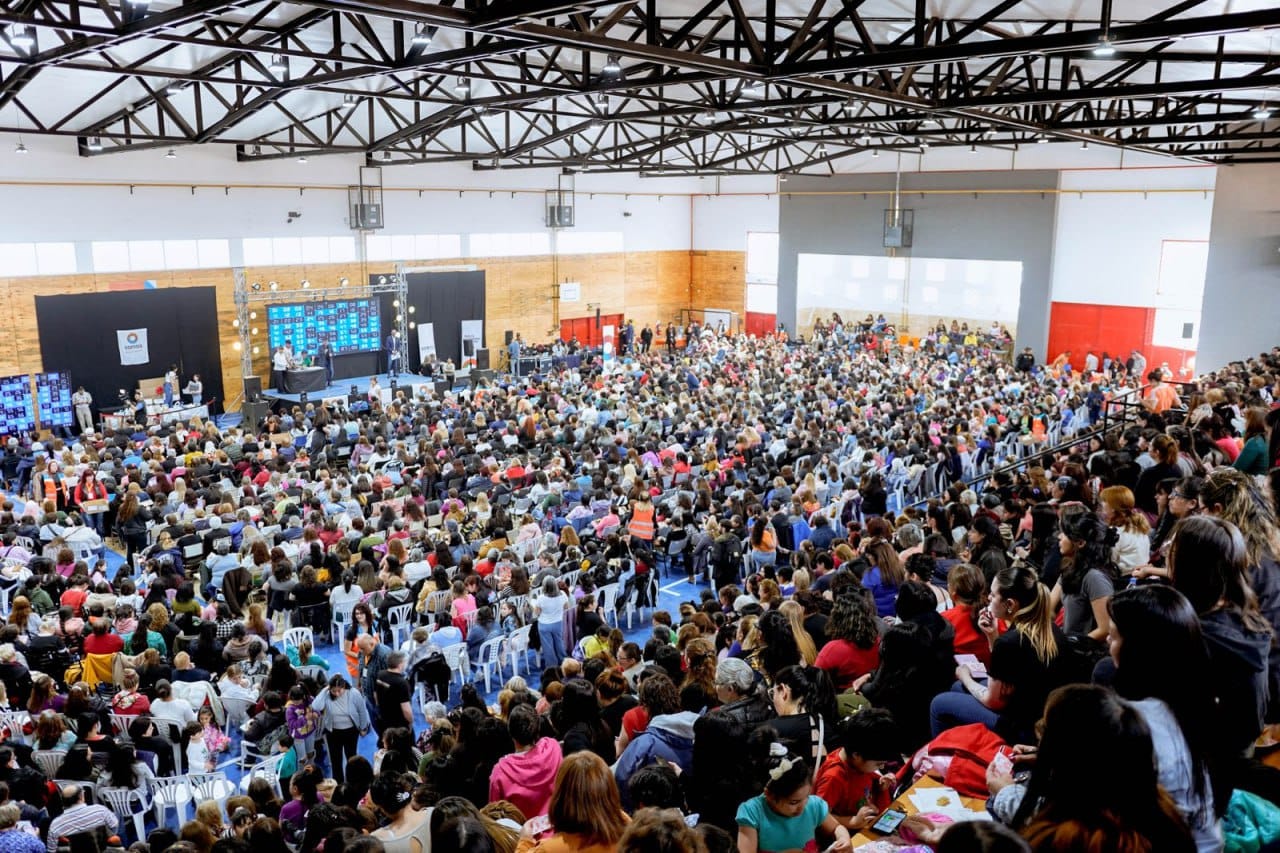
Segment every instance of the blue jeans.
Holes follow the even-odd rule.
[[[558,666],[566,656],[563,621],[562,620],[552,624],[538,623],[538,631],[541,643],[542,666],[547,667]]]
[[[973,723],[982,723],[993,731],[1000,717],[997,713],[987,708],[971,695],[961,682],[956,682],[949,691],[935,696],[930,707],[931,733],[933,737],[950,728]]]

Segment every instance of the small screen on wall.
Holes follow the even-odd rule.
[[[40,424],[44,428],[59,426],[71,426],[73,422],[72,393],[70,375],[62,371],[36,374],[36,398]]]
[[[0,432],[10,435],[34,430],[35,426],[30,381],[30,375],[23,375],[0,378]]]
[[[333,353],[338,354],[378,350],[381,346],[379,305],[377,299],[364,298],[347,300],[272,305],[267,308],[268,326],[268,341],[272,352],[288,341],[297,355],[316,355],[321,343],[328,342]]]

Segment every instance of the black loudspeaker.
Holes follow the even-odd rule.
[[[504,345],[509,346],[512,342],[514,338],[514,332],[511,330],[506,330],[504,334]]]
[[[244,396],[245,401],[254,402],[261,400],[262,395],[262,381],[261,376],[243,376]]]
[[[243,402],[241,409],[242,421],[242,425],[245,429],[256,430],[258,425],[266,418],[269,406],[263,401]]]
[[[476,351],[476,365],[477,369],[484,370],[490,369],[490,351],[486,348],[481,348]]]

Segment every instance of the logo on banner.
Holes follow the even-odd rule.
[[[150,361],[146,329],[117,330],[118,344],[121,365],[130,365],[145,364]]]

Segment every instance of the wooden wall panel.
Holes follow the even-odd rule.
[[[694,309],[715,308],[736,312],[740,324],[745,318],[745,253],[732,251],[695,251],[690,253],[691,271],[691,282],[689,303]]]
[[[527,341],[551,341],[558,333],[558,319],[595,315],[589,304],[599,304],[603,313],[620,313],[640,324],[674,320],[683,308],[724,308],[742,313],[745,300],[745,257],[743,252],[695,252],[667,251],[574,255],[405,261],[415,267],[471,265],[486,272],[486,339],[492,349],[501,346],[504,330],[519,331]],[[115,284],[153,280],[157,287],[212,286],[216,288],[222,374],[228,400],[238,397],[241,373],[238,332],[234,328],[234,275],[232,269],[115,273],[13,278],[0,278],[0,375],[42,372],[34,296],[110,291]],[[367,281],[369,276],[394,273],[394,262],[254,267],[245,267],[246,281],[279,282],[282,289],[294,290],[305,277],[316,287],[333,287],[345,276],[354,286]],[[254,371],[265,378],[270,375],[265,306],[255,305],[258,353],[252,359]],[[574,281],[581,283],[581,301],[554,305],[559,282]]]

